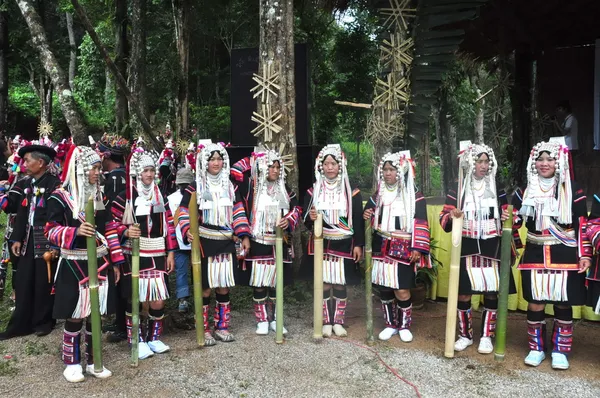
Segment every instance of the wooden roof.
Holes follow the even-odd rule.
[[[536,53],[551,48],[585,45],[593,44],[600,35],[600,0],[490,0],[487,5],[480,8],[480,15],[476,19],[461,23],[461,27],[465,29],[465,40],[461,46],[462,50],[480,57],[490,57],[504,53],[509,53],[516,49],[529,49]]]

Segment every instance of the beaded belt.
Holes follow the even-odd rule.
[[[275,245],[276,241],[276,235],[271,233],[270,233],[259,236],[253,236],[252,240],[258,243],[265,245]]]
[[[549,246],[553,245],[564,244],[559,239],[551,235],[538,235],[527,232],[527,238],[526,242],[538,245]],[[575,233],[572,229],[568,231],[565,231],[565,234],[573,239],[575,237]]]
[[[333,240],[342,240],[347,239],[352,237],[352,233],[350,232],[346,233],[340,232],[334,229],[324,228],[323,229],[323,235],[324,239]]]
[[[213,240],[231,240],[233,235],[232,231],[222,230],[217,230],[200,226],[199,227],[199,233],[200,237]]]
[[[165,237],[153,238],[140,237],[140,257],[157,257],[166,255],[165,246]]]
[[[377,233],[380,236],[386,239],[396,239],[411,240],[412,238],[412,234],[410,233],[398,231],[391,232],[381,231],[378,230]]]
[[[72,260],[87,260],[88,256],[87,249],[69,249],[61,248],[60,253],[60,257],[65,259]],[[108,249],[104,244],[96,248],[98,258],[104,257],[104,256],[108,255]]]

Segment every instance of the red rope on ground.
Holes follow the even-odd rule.
[[[363,345],[354,341],[342,339],[335,337],[331,337],[331,339],[351,344],[363,349],[365,349],[373,353],[382,364],[395,376],[400,380],[413,388],[418,398],[421,398],[421,395],[417,387],[413,383],[406,379],[401,376],[397,371],[384,361],[377,351],[369,347]]]

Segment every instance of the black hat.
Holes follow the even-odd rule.
[[[51,162],[56,156],[56,152],[54,149],[44,145],[33,144],[29,145],[23,147],[19,149],[18,154],[20,158],[24,158],[25,153],[38,152],[43,154],[49,157]]]

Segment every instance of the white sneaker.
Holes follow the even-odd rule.
[[[473,340],[465,337],[460,336],[458,340],[456,341],[454,346],[454,350],[458,352],[463,351],[468,347],[472,345],[473,344]]]
[[[138,347],[138,359],[142,360],[150,357],[154,355],[154,353],[151,349],[146,342],[144,342],[140,341]]]
[[[494,348],[493,345],[492,341],[490,337],[482,337],[481,336],[480,341],[478,348],[478,352],[481,354],[488,354],[492,353]]]
[[[276,332],[276,321],[271,321],[270,324],[270,329],[274,332]],[[283,328],[283,333],[285,336],[288,332],[284,325]]]
[[[269,331],[269,324],[266,320],[265,322],[259,322],[257,323],[256,332],[257,335],[267,335]]]
[[[386,341],[390,339],[394,335],[398,334],[398,329],[390,327],[386,327],[386,328],[382,330],[378,336],[379,340]]]
[[[413,340],[413,336],[409,329],[402,329],[398,332],[401,341],[407,343],[412,341]]]
[[[569,363],[566,355],[561,353],[555,352],[551,353],[552,359],[552,368],[554,369],[565,370],[569,368]]]
[[[170,350],[170,347],[159,340],[155,340],[147,343],[148,347],[152,350],[152,352],[160,354],[160,353],[164,353]]]
[[[92,375],[97,378],[104,379],[109,377],[112,376],[112,372],[104,367],[103,368],[101,372],[95,372],[93,363],[91,364],[86,366],[86,373]]]
[[[345,337],[347,336],[347,332],[344,327],[340,324],[337,324],[333,325],[333,331],[336,336],[341,337]]]
[[[332,333],[332,330],[333,326],[331,325],[323,325],[322,328],[322,333],[323,337],[331,337]]]
[[[84,381],[85,377],[84,379],[83,370],[81,364],[75,364],[73,365],[66,365],[66,367],[64,371],[63,370],[63,375],[67,381],[74,383]]]
[[[525,357],[524,363],[527,365],[535,367],[539,366],[541,363],[545,358],[545,354],[543,351],[539,351],[531,350],[526,358]]]

